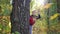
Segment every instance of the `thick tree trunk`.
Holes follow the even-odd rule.
[[[30,12],[29,14],[30,10],[30,0],[13,0],[13,5],[12,3],[13,7],[12,12],[10,17],[11,21],[11,27],[12,25],[11,29],[11,33],[15,33],[16,31],[20,33],[21,34],[29,34],[29,18]]]

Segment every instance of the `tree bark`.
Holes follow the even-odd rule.
[[[11,33],[15,33],[16,31],[20,33],[21,34],[29,34],[29,23],[30,11],[30,0],[13,0],[12,5],[13,5],[12,12],[10,16],[11,22]]]
[[[57,12],[60,14],[60,0],[57,0]],[[58,17],[59,23],[60,21],[60,15]]]

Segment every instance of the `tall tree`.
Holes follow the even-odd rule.
[[[57,0],[57,12],[60,14],[60,0]],[[58,18],[59,22],[60,20],[60,16]]]
[[[15,33],[16,31],[20,33],[21,34],[29,34],[29,22],[30,10],[30,0],[13,0],[12,5],[13,5],[12,12],[10,16],[11,22],[11,33]]]

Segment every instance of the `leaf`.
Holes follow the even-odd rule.
[[[55,14],[49,18],[51,19],[49,20],[52,20],[58,17],[59,14],[57,13]]]
[[[53,3],[49,3],[43,6],[46,10],[47,9],[51,7]]]

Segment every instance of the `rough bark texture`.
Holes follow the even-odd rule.
[[[11,27],[12,25],[11,29],[11,33],[15,33],[16,31],[20,33],[21,34],[29,34],[29,17],[30,13],[29,15],[30,9],[30,0],[13,0],[13,4],[12,2],[13,7],[12,12],[10,16],[11,22]]]

